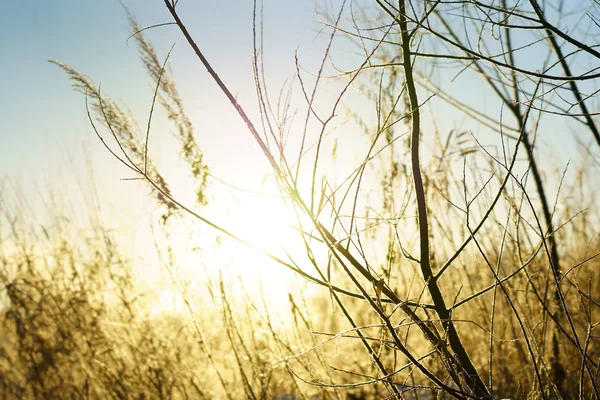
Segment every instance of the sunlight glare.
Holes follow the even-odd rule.
[[[296,257],[303,253],[303,243],[298,224],[292,210],[286,207],[286,203],[281,197],[246,194],[242,197],[232,197],[232,202],[227,210],[226,226],[231,227],[231,232],[255,248],[248,246],[231,239],[224,239],[218,249],[219,258],[229,267],[220,271],[236,275],[241,279],[246,291],[250,294],[259,294],[262,289],[265,300],[276,303],[283,302],[287,303],[287,294],[295,284],[295,273],[272,259],[262,252],[266,252],[289,263],[286,253]],[[305,221],[301,218],[302,225],[307,226]]]

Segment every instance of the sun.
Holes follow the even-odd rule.
[[[239,274],[249,282],[260,282],[271,288],[276,287],[285,288],[287,283],[292,279],[294,273],[284,266],[270,258],[269,254],[288,262],[288,255],[298,255],[304,247],[301,235],[301,224],[289,201],[277,196],[249,194],[232,198],[232,203],[227,212],[227,218],[231,232],[245,243],[234,240],[228,240],[223,243],[223,249],[227,256],[229,265],[234,267]]]
[[[264,179],[258,174],[251,174],[247,172],[241,181],[245,184],[230,184],[216,185],[211,188],[213,200],[198,210],[198,214],[223,230],[211,228],[199,220],[189,224],[184,221],[175,220],[171,222],[170,242],[179,266],[177,272],[182,279],[195,283],[204,291],[206,283],[212,285],[212,292],[218,291],[221,280],[225,283],[227,291],[250,295],[257,303],[268,301],[271,311],[279,305],[288,307],[288,292],[298,292],[299,286],[306,287],[307,281],[289,268],[273,259],[277,259],[313,274],[313,267],[307,258],[304,239],[314,229],[310,218],[294,208],[294,202],[280,193],[279,189],[273,179]],[[171,291],[172,287],[167,287],[161,295],[158,308],[171,312],[181,308],[181,303]]]
[[[248,299],[260,308],[266,307],[274,323],[289,323],[289,293],[295,294],[304,289],[308,282],[293,271],[269,257],[274,256],[291,265],[290,256],[303,271],[311,267],[306,258],[304,244],[301,231],[311,221],[307,218],[299,218],[290,206],[290,202],[274,193],[247,192],[220,196],[222,200],[218,210],[205,215],[213,222],[239,239],[233,238],[221,232],[217,243],[212,245],[208,241],[197,240],[198,247],[203,248],[196,254],[178,253],[177,258],[186,268],[178,269],[179,278],[192,283],[194,295],[206,302],[221,301],[221,283],[228,300],[234,304],[249,306]],[[151,315],[160,316],[164,314],[175,315],[185,315],[188,311],[184,296],[176,285],[169,283],[159,292],[156,300],[151,309]],[[206,285],[210,284],[213,300],[206,293]],[[186,235],[172,236],[172,238],[184,240]],[[207,231],[205,226],[200,228],[201,233]]]

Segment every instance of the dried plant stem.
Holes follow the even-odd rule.
[[[408,31],[405,0],[400,0],[399,5],[399,11],[396,20],[399,26],[401,38],[402,58],[407,94],[409,98],[412,116],[411,121],[412,126],[411,139],[411,164],[415,188],[418,213],[420,241],[420,265],[422,274],[438,315],[447,334],[447,338],[450,346],[455,353],[466,383],[476,397],[489,399],[490,395],[485,385],[461,341],[437,281],[433,273],[430,261],[429,236],[425,190],[421,173],[419,148],[421,128],[420,121],[420,111],[417,93],[412,70],[412,62],[410,42],[411,36]]]

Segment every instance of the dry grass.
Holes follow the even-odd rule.
[[[335,188],[318,163],[320,147],[326,143],[339,101],[332,106],[330,119],[314,117],[306,82],[299,82],[309,104],[301,147],[294,162],[284,147],[287,115],[278,120],[271,111],[259,55],[255,48],[255,79],[264,131],[259,131],[190,38],[190,45],[260,145],[292,210],[311,222],[298,233],[298,243],[307,249],[303,257],[270,258],[316,284],[318,291],[290,290],[283,324],[273,310],[275,306],[233,277],[215,274],[193,289],[182,280],[170,221],[188,217],[211,226],[230,239],[240,239],[195,212],[206,204],[209,172],[169,70],[142,34],[135,35],[144,65],[155,85],[152,109],[159,104],[175,127],[181,155],[194,179],[195,207],[182,205],[148,154],[151,118],[144,129],[87,77],[70,66],[56,62],[85,96],[93,129],[107,149],[139,179],[145,181],[162,214],[155,222],[163,241],[155,243],[166,275],[181,298],[181,313],[155,312],[165,287],[149,287],[136,260],[129,258],[118,232],[109,231],[98,216],[91,215],[89,226],[75,226],[54,215],[42,224],[23,217],[27,210],[2,208],[0,249],[2,294],[0,358],[0,398],[268,399],[299,398],[345,399],[390,398],[556,398],[593,397],[599,386],[600,350],[598,331],[600,248],[597,225],[600,219],[595,203],[594,167],[582,161],[575,179],[563,179],[563,174],[539,173],[527,129],[537,134],[538,125],[528,121],[535,101],[516,103],[511,109],[520,124],[509,141],[502,131],[498,153],[491,153],[471,135],[436,132],[425,159],[419,159],[420,107],[415,86],[431,84],[411,71],[410,41],[404,28],[387,38],[387,32],[369,54],[359,70],[348,75],[337,101],[353,86],[365,85],[376,110],[376,128],[363,121],[371,148],[344,181]],[[369,76],[368,61],[388,62],[384,44],[394,51],[403,45],[403,69],[385,68]],[[181,31],[188,34],[173,1],[165,4]],[[558,181],[555,204],[543,189]],[[505,121],[485,120],[499,130]],[[513,75],[512,87],[520,96],[518,79]],[[300,182],[309,182],[310,190],[302,191]],[[316,139],[307,130],[317,125]],[[542,86],[539,82],[531,91],[535,95]],[[407,23],[400,12],[399,27]],[[133,32],[140,28],[131,18]],[[330,41],[323,62],[329,57]]]
[[[307,298],[301,293],[290,293],[289,306],[292,323],[284,327],[274,322],[268,312],[269,304],[257,304],[256,296],[230,297],[233,286],[222,281],[210,282],[196,293],[185,293],[193,314],[150,313],[160,293],[139,283],[134,262],[123,257],[117,240],[101,226],[71,227],[36,236],[30,232],[50,232],[51,227],[36,228],[5,212],[2,223],[6,228],[2,243],[2,275],[3,299],[0,357],[0,398],[281,398],[285,395],[328,398],[381,398],[387,393],[382,383],[355,384],[368,381],[378,373],[340,311],[334,312],[326,291],[320,296]],[[535,396],[539,392],[521,332],[507,301],[496,288],[456,309],[453,314],[466,347],[484,377],[493,369],[495,396],[521,398]],[[530,339],[534,339],[540,367],[547,375],[552,368],[560,368],[564,376],[564,392],[577,393],[582,367],[577,350],[563,334],[555,345],[552,341],[553,328],[542,300],[549,285],[544,255],[539,255],[504,286],[525,325]],[[599,244],[586,235],[593,216],[588,213],[576,218],[558,234],[561,249],[574,269],[563,289],[580,338],[589,334],[588,354],[597,366],[600,349],[596,333],[590,326],[597,318],[600,262],[597,257],[578,265],[598,252]],[[344,301],[388,370],[400,370],[393,380],[405,386],[407,397],[437,392],[428,389],[410,390],[411,386],[430,386],[427,380],[411,366],[400,369],[405,362],[389,340],[380,322],[361,298]],[[446,293],[455,293],[457,303],[469,294],[493,284],[495,279],[479,253],[472,248],[456,261],[461,266],[445,277],[442,287]],[[390,279],[397,282],[400,297],[428,302],[427,296],[421,296],[422,285],[411,278],[410,265],[400,259]],[[415,332],[414,326],[397,310],[391,319],[413,352],[425,355],[434,348]],[[496,258],[488,261],[497,266],[501,278],[523,264],[519,254],[533,254],[534,248],[510,248],[516,244],[507,241],[501,262]],[[488,254],[495,254],[502,239],[502,229],[489,229],[480,241],[489,244]],[[432,372],[445,377],[444,367],[432,356],[424,360]],[[424,319],[434,318],[432,312],[419,311]],[[493,336],[488,328],[494,306]],[[553,398],[551,385],[543,389]],[[383,306],[389,314],[393,307],[388,304]],[[490,365],[490,348],[495,356]],[[169,265],[176,272],[178,265]]]

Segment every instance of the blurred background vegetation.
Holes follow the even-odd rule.
[[[598,190],[600,136],[597,129],[599,81],[597,74],[600,5],[596,2],[487,2],[346,2],[316,9],[324,45],[321,66],[308,72],[297,58],[297,74],[278,91],[271,89],[262,58],[262,4],[254,4],[252,63],[257,102],[245,108],[189,37],[185,38],[207,71],[244,122],[257,145],[246,150],[263,155],[271,171],[238,188],[213,174],[170,65],[173,48],[159,55],[148,38],[157,29],[178,29],[185,35],[192,24],[174,1],[164,0],[169,25],[145,27],[124,7],[151,89],[149,115],[137,117],[76,67],[55,60],[85,101],[85,110],[97,139],[129,175],[119,185],[146,197],[135,209],[101,202],[93,163],[80,187],[82,201],[63,201],[60,184],[26,192],[8,178],[0,188],[0,398],[230,399],[313,398],[332,399],[410,398],[598,398],[600,362],[598,326],[600,252]],[[148,223],[131,226],[128,212],[146,212]],[[154,127],[158,118],[171,134],[168,142]],[[165,167],[164,153],[171,152],[177,166]],[[336,58],[343,50],[354,55]]]

